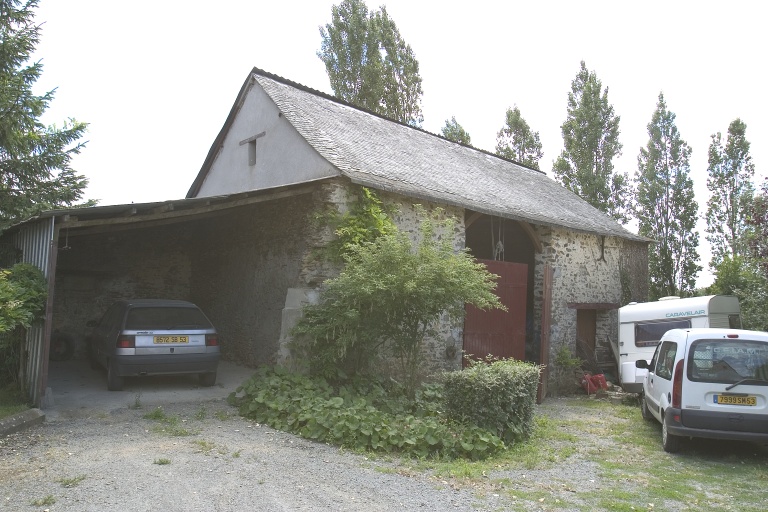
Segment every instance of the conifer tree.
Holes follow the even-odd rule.
[[[613,106],[608,102],[608,87],[603,90],[602,84],[594,72],[590,72],[582,60],[580,70],[571,85],[571,91],[568,95],[567,117],[561,128],[565,148],[553,164],[553,172],[558,182],[619,222],[628,222],[631,208],[631,192],[628,174],[614,171],[613,159],[621,154],[622,146],[618,139],[620,117],[615,114]]]
[[[711,244],[713,256],[712,264],[716,266],[726,255],[733,259],[744,254],[744,235],[750,207],[755,191],[752,180],[755,173],[755,167],[749,152],[750,144],[746,137],[746,124],[737,118],[729,125],[726,143],[723,148],[721,132],[714,134],[709,149],[707,187],[711,195],[707,203],[706,219],[707,223],[707,239]]]
[[[505,123],[503,127],[497,134],[496,154],[535,169],[539,170],[539,161],[543,156],[542,146],[538,132],[533,132],[521,114],[519,109],[515,104],[514,108],[507,109]]]
[[[441,129],[441,133],[446,139],[467,145],[471,145],[471,139],[469,133],[457,122],[454,116],[450,120],[446,120],[445,124]]]
[[[363,0],[343,0],[340,4],[332,6],[332,22],[320,28],[321,48],[317,55],[325,64],[331,87],[337,97],[357,106],[411,125],[420,126],[423,120],[421,108],[422,82],[419,72],[419,65],[410,46],[403,39],[396,25],[383,6],[377,12],[370,11]]]
[[[698,206],[694,198],[693,182],[690,176],[689,162],[691,149],[681,137],[675,123],[676,115],[668,110],[664,97],[660,93],[656,109],[647,127],[649,139],[646,147],[640,150],[636,175],[637,187],[637,216],[640,234],[656,241],[649,249],[649,265],[650,293],[653,299],[664,296],[689,295],[694,291],[696,275],[700,271],[698,250],[699,236],[695,228],[698,214]]]
[[[83,135],[87,125],[70,119],[60,128],[44,125],[40,120],[53,98],[53,91],[37,96],[33,91],[33,86],[42,73],[42,63],[29,61],[39,40],[40,26],[35,24],[33,11],[37,6],[37,0],[0,0],[0,231],[14,223],[30,217],[43,210],[73,206],[81,199],[87,180],[70,168],[71,158],[83,148],[84,144],[78,141]]]

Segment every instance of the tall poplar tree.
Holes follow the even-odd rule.
[[[646,148],[641,148],[638,158],[636,202],[637,206],[636,216],[639,222],[639,234],[654,239],[658,243],[649,250],[649,272],[651,297],[655,299],[663,296],[690,295],[695,288],[696,275],[700,270],[698,249],[699,238],[696,228],[698,206],[695,200],[689,164],[691,149],[681,137],[675,123],[676,115],[668,110],[664,97],[660,93],[656,109],[647,127],[649,138]]]
[[[708,170],[707,187],[710,192],[710,197],[707,203],[706,219],[707,223],[707,239],[712,247],[712,264],[716,266],[727,256],[733,259],[743,254],[745,248],[744,234],[752,200],[755,192],[753,182],[755,167],[749,152],[750,144],[746,137],[746,124],[737,118],[729,125],[726,143],[722,146],[722,137],[720,132],[713,135],[708,154]]]
[[[628,222],[631,211],[631,186],[628,174],[614,171],[613,159],[621,154],[622,146],[618,139],[620,117],[615,114],[613,107],[608,100],[608,87],[603,90],[602,84],[594,72],[590,72],[582,60],[580,70],[571,85],[571,91],[568,95],[567,118],[561,127],[565,148],[553,164],[553,172],[558,182],[581,197],[592,205],[620,222]]]
[[[503,157],[520,163],[534,169],[539,169],[539,161],[543,156],[542,146],[538,132],[533,132],[528,124],[522,116],[519,109],[516,105],[512,108],[508,108],[506,112],[505,124],[497,134],[496,154]]]
[[[42,73],[42,63],[29,61],[39,40],[40,26],[35,24],[33,11],[37,6],[37,0],[0,0],[0,230],[16,222],[32,216],[42,210],[72,206],[81,199],[87,180],[70,169],[71,158],[83,148],[84,144],[78,142],[87,126],[71,119],[60,128],[44,125],[40,120],[53,97],[53,91],[40,95],[33,94],[33,86]]]
[[[332,22],[320,27],[321,48],[317,55],[324,62],[332,90],[336,96],[352,104],[408,124],[420,126],[423,120],[421,108],[422,82],[419,72],[419,65],[410,46],[403,39],[396,25],[383,6],[377,12],[370,11],[363,0],[343,0],[340,4],[332,6]]]
[[[445,124],[441,129],[441,133],[446,139],[467,145],[471,145],[471,139],[469,134],[456,120],[454,116],[450,120],[446,120]]]

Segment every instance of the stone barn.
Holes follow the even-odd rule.
[[[548,364],[564,348],[608,369],[613,360],[607,340],[617,337],[617,308],[624,303],[647,298],[647,239],[632,233],[539,171],[366,111],[315,90],[255,68],[249,74],[185,199],[151,203],[50,211],[4,232],[0,242],[17,250],[19,260],[35,262],[48,273],[51,295],[46,325],[30,337],[28,372],[38,400],[45,387],[47,353],[51,337],[66,335],[77,341],[80,355],[88,321],[98,317],[113,299],[142,296],[192,300],[203,308],[221,332],[224,358],[255,366],[285,359],[290,332],[306,303],[317,299],[322,281],[336,272],[312,255],[329,240],[329,230],[317,225],[317,214],[330,208],[344,211],[365,186],[396,211],[393,217],[399,228],[415,234],[418,227],[417,203],[430,211],[438,208],[455,222],[454,246],[469,251],[500,277],[498,291],[509,313],[468,311],[463,324],[441,326],[441,336],[428,342],[429,370],[461,368],[463,352],[480,356],[490,354]]]

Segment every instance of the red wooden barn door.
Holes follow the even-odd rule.
[[[524,264],[489,260],[476,260],[486,265],[489,271],[500,276],[497,282],[496,294],[509,311],[494,309],[486,312],[467,304],[464,326],[464,352],[476,358],[483,358],[488,355],[525,360],[527,283],[528,265]]]

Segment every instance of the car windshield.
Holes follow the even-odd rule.
[[[690,380],[694,381],[727,383],[732,384],[748,378],[751,383],[768,385],[768,343],[754,340],[736,339],[716,339],[714,340],[700,340],[693,343],[689,355],[688,375]]]
[[[199,309],[190,307],[137,307],[129,310],[125,327],[126,330],[167,330],[190,329],[208,329],[213,327],[206,317]]]

